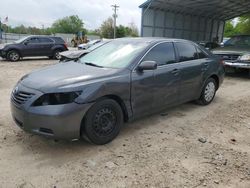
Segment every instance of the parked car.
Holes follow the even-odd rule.
[[[23,38],[12,43],[7,44],[0,46],[0,55],[1,57],[14,62],[19,60],[19,59],[24,57],[43,56],[48,56],[49,58],[60,59],[60,55],[59,54],[60,52],[68,50],[67,46],[63,39],[61,37],[43,36],[29,36],[24,38]]]
[[[220,45],[222,46],[229,40],[231,39],[228,37],[224,37],[223,40]]]
[[[62,52],[60,53],[61,59],[60,57],[60,62],[77,61],[77,60],[90,52],[111,41],[112,40],[106,40],[101,42],[100,42],[92,46],[86,50],[75,50]]]
[[[220,46],[219,44],[215,42],[201,41],[197,43],[202,46],[208,50],[211,50]]]
[[[11,107],[12,115],[17,125],[24,130],[32,133],[45,136],[56,139],[78,139],[84,137],[88,138],[93,144],[105,144],[113,140],[119,133],[123,123],[150,114],[172,107],[172,106],[195,100],[204,105],[210,104],[213,100],[217,90],[223,81],[224,75],[224,70],[223,65],[218,58],[202,47],[190,41],[173,39],[140,38],[134,39],[127,38],[125,39],[116,39],[84,56],[77,62],[60,63],[31,73],[23,77],[16,85],[11,95]]]
[[[237,35],[239,36],[234,36],[229,40],[221,47],[214,49],[212,52],[223,59],[225,61],[225,65],[226,69],[249,69],[250,71],[250,35]]]
[[[98,43],[102,41],[101,39],[96,39],[98,40],[93,40],[85,44],[82,44],[78,45],[78,49],[81,50],[85,50]]]

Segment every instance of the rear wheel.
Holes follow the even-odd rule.
[[[7,59],[10,61],[15,62],[19,60],[20,59],[20,55],[16,50],[12,50],[8,52],[7,55]]]
[[[206,105],[210,104],[213,100],[215,96],[217,87],[217,83],[216,82],[213,78],[209,78],[206,82],[203,89],[200,97],[198,101],[197,102],[202,105]]]
[[[95,144],[100,145],[106,144],[110,142],[118,135],[123,124],[123,114],[122,110],[120,106],[116,101],[109,99],[104,99],[104,100],[97,102],[87,113],[85,118],[83,127],[82,131],[82,135],[86,135],[86,136],[89,140],[91,142]]]
[[[59,60],[60,60],[61,56],[60,54],[61,50],[55,50],[53,56],[54,59]]]

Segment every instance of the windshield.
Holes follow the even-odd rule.
[[[91,63],[101,67],[116,68],[124,68],[147,47],[149,45],[145,42],[141,42],[133,41],[135,42],[127,41],[113,41],[109,43],[98,48],[80,59],[80,63]]]
[[[237,36],[233,37],[229,40],[226,42],[225,42],[224,46],[250,46],[250,36]]]
[[[14,42],[15,43],[21,43],[30,37],[28,36],[26,37],[24,37]]]

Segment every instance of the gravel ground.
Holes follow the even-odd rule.
[[[21,76],[31,71],[58,62],[45,59],[27,59],[17,63],[0,61],[0,138],[0,187],[6,188],[13,187],[27,188],[32,187],[111,187],[177,187],[209,187],[250,188],[250,79],[239,75],[227,77],[223,85],[218,92],[214,102],[210,105],[205,107],[199,106],[192,103],[185,104],[169,110],[161,114],[157,114],[125,125],[119,136],[110,144],[103,146],[95,146],[83,141],[71,142],[61,141],[57,142],[25,133],[16,126],[11,117],[9,105],[9,99],[12,88]]]

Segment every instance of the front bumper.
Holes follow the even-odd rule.
[[[0,57],[5,58],[6,58],[7,54],[4,50],[0,49]]]
[[[225,67],[239,68],[242,69],[250,69],[250,62],[240,62],[236,61],[234,62],[227,62],[227,61],[224,63]]]
[[[91,106],[93,104],[78,104],[74,103],[63,105],[54,105],[35,107],[31,105],[38,97],[42,95],[42,93],[38,91],[31,91],[36,94],[31,98],[26,103],[22,105],[17,105],[11,98],[11,110],[12,116],[17,125],[22,129],[27,132],[35,134],[44,136],[55,139],[61,139],[72,140],[80,138],[80,132],[82,120],[87,111]],[[27,92],[28,88],[25,88]],[[22,85],[22,89],[24,88]]]

